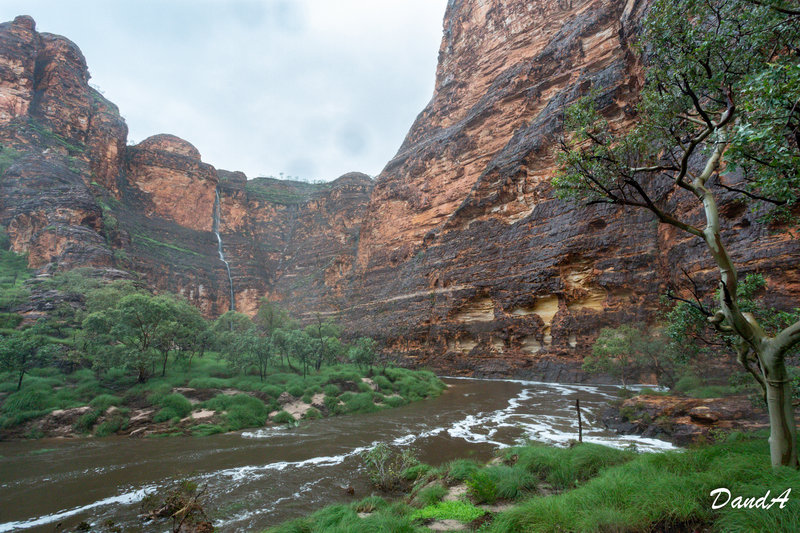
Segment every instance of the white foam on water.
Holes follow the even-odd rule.
[[[143,488],[107,498],[82,506],[70,509],[24,521],[0,523],[0,532],[17,531],[48,524],[59,521],[83,512],[105,506],[117,504],[128,505],[135,503],[141,500],[146,496],[147,492],[154,489],[154,486],[148,486]]]
[[[558,384],[520,380],[493,380],[522,384],[523,388],[501,409],[468,415],[452,423],[402,435],[385,442],[395,446],[406,447],[420,440],[446,433],[451,437],[473,444],[490,444],[501,448],[516,444],[503,441],[497,435],[501,428],[517,428],[524,438],[556,445],[564,445],[577,438],[577,422],[569,403],[557,408],[549,407],[547,414],[537,414],[545,408],[538,405],[537,399],[569,396],[580,392],[591,393],[596,399],[581,407],[584,414],[583,441],[621,448],[634,447],[640,451],[663,451],[677,448],[669,442],[632,435],[612,435],[607,429],[593,425],[594,411],[599,407],[597,398],[616,398],[608,390],[608,386]],[[206,480],[227,478],[232,483],[253,481],[287,469],[324,468],[338,465],[353,457],[371,449],[381,441],[374,441],[369,445],[357,447],[341,454],[315,457],[297,461],[281,461],[259,465],[247,465],[213,472],[199,476],[197,480]],[[25,521],[0,523],[0,533],[30,528],[59,521],[82,512],[108,505],[129,505],[141,500],[154,486],[144,488],[111,497],[83,506]],[[324,475],[320,475],[316,481],[306,483],[291,496],[276,499],[266,507],[240,514],[223,524],[241,523],[258,514],[270,512],[283,502],[298,498],[310,491]],[[285,430],[280,427],[243,432],[240,437],[247,439],[265,439]]]

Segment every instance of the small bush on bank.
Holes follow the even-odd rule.
[[[467,459],[457,459],[449,463],[446,470],[447,472],[446,477],[449,482],[464,482],[480,468],[480,466],[476,461]]]
[[[456,520],[467,523],[473,521],[487,512],[465,501],[443,501],[413,512],[410,518],[414,519]]]
[[[296,422],[296,420],[293,415],[284,410],[280,410],[272,419],[272,421],[277,424],[292,424]]]
[[[180,419],[186,417],[192,410],[192,405],[190,401],[181,394],[169,394],[162,396],[156,394],[154,403],[162,408],[154,418],[154,422],[161,422],[174,419]]]
[[[408,487],[408,481],[404,475],[405,471],[419,463],[413,451],[409,449],[401,450],[394,449],[384,443],[380,443],[362,454],[369,478],[375,487],[383,491],[390,492],[402,490]]]
[[[413,501],[414,505],[418,507],[425,507],[433,505],[441,501],[447,493],[447,488],[440,484],[435,484],[430,486],[426,487],[421,490],[414,496]]]

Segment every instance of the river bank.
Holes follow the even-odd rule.
[[[4,503],[0,512],[0,531],[50,532],[59,521],[67,532],[85,520],[98,531],[112,531],[102,525],[110,519],[125,531],[164,532],[165,523],[143,523],[139,514],[140,502],[146,493],[161,491],[186,478],[205,488],[213,522],[219,532],[256,531],[305,515],[332,503],[351,504],[373,493],[360,454],[382,442],[392,447],[413,448],[421,461],[437,466],[464,457],[481,462],[490,460],[497,448],[513,446],[525,438],[562,446],[578,436],[575,399],[581,399],[584,441],[640,450],[669,450],[674,446],[661,440],[619,435],[603,426],[599,413],[617,395],[618,387],[554,384],[533,382],[442,378],[449,387],[437,397],[386,410],[305,421],[295,428],[278,425],[190,439],[136,439],[114,436],[102,439],[51,439],[0,442],[0,498]]]
[[[589,443],[560,448],[537,444],[500,449],[494,460],[483,464],[462,458],[437,467],[421,463],[405,470],[401,475],[408,483],[403,495],[390,498],[372,496],[350,504],[330,506],[266,531],[273,533],[340,531],[404,531],[410,533],[436,531],[479,531],[487,533],[527,533],[541,531],[612,531],[641,532],[748,531],[795,532],[800,521],[800,499],[791,491],[800,485],[800,472],[791,468],[772,470],[765,433],[731,433],[723,442],[682,451],[667,451],[657,454],[640,454]]]
[[[59,438],[103,437],[113,435],[148,437],[190,435],[203,436],[243,429],[295,424],[301,421],[352,413],[366,413],[399,406],[438,395],[445,387],[432,373],[391,367],[378,370],[348,365],[336,365],[325,367],[304,377],[286,368],[276,368],[264,378],[234,375],[213,354],[194,364],[194,369],[168,373],[163,377],[151,378],[146,384],[105,382],[90,371],[82,370],[66,375],[44,369],[33,373],[19,392],[0,394],[2,421],[0,425],[0,440]]]

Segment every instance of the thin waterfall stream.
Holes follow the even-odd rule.
[[[220,259],[225,265],[229,281],[230,299],[230,310],[235,312],[235,296],[230,266],[229,262],[226,260],[223,248],[223,244],[219,230],[220,224],[220,198],[218,187],[215,191],[215,197],[212,229],[218,241],[218,253]]]

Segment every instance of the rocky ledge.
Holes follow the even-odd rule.
[[[607,427],[623,434],[634,434],[668,440],[679,446],[718,440],[723,435],[733,431],[750,431],[768,428],[768,417],[765,410],[750,396],[744,394],[719,398],[702,399],[673,396],[651,395],[639,395],[625,400],[619,405],[609,407],[603,415],[602,420]]]

